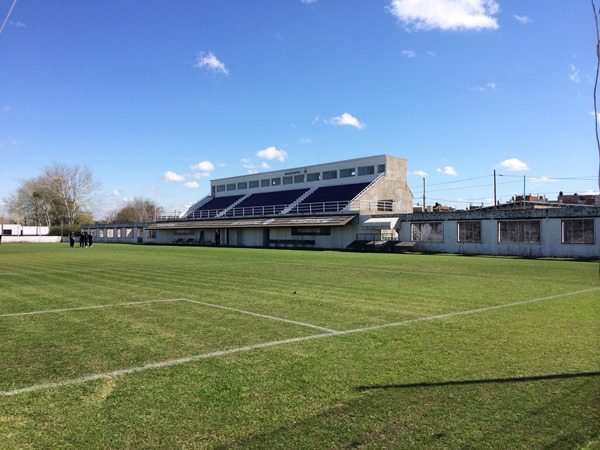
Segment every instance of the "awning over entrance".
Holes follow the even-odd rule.
[[[387,218],[370,218],[366,220],[363,224],[363,229],[395,229],[398,221],[400,217],[391,217]]]
[[[250,218],[228,219],[203,220],[158,222],[149,225],[146,229],[153,230],[197,229],[242,228],[262,228],[308,226],[330,227],[339,226],[344,226],[357,216],[355,215],[337,215],[335,216],[280,217],[274,218]]]

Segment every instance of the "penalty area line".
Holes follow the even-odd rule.
[[[92,381],[104,379],[110,379],[121,376],[142,372],[148,370],[169,367],[196,361],[259,349],[307,341],[317,339],[350,334],[368,332],[393,327],[407,326],[416,323],[451,318],[519,306],[562,298],[600,290],[600,288],[587,289],[522,301],[443,314],[429,316],[391,323],[342,331],[338,331],[255,344],[224,350],[148,364],[141,366],[85,376],[51,383],[44,383],[6,391],[0,391],[0,397],[7,397],[49,389],[77,385]]]
[[[256,317],[288,323],[311,328],[315,329],[329,333],[338,333],[338,331],[331,329],[308,323],[299,321],[272,316],[226,306],[198,301],[187,299],[181,299],[183,301],[208,307],[226,310]]]
[[[116,307],[139,305],[156,303],[184,301],[186,299],[178,298],[173,299],[163,299],[143,301],[109,304],[96,305],[80,307],[65,308],[48,310],[42,310],[25,312],[0,314],[0,317],[9,317],[24,316],[46,314],[55,313],[76,311],[98,309]]]

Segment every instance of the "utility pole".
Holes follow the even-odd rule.
[[[497,202],[497,198],[496,179],[496,171],[494,168],[493,175],[493,185],[494,193],[493,198],[494,204],[493,209],[496,209]]]
[[[423,203],[422,210],[424,212],[426,212],[426,182],[424,177],[423,180],[423,196],[422,205]]]
[[[526,187],[526,177],[524,174],[523,179],[523,209],[526,209],[525,197]]]

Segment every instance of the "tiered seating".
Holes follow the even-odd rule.
[[[365,188],[370,184],[368,183],[356,183],[358,184],[343,185],[324,187],[320,187],[300,203],[292,212],[305,213],[337,212],[343,210],[351,200],[355,197]]]
[[[253,194],[241,202],[234,208],[230,210],[225,214],[228,216],[246,216],[279,214],[289,205],[295,201],[303,194],[309,190],[308,189],[299,189],[271,192]]]
[[[201,206],[195,210],[190,214],[186,217],[192,219],[205,218],[209,218],[214,217],[222,211],[230,206],[243,197],[243,195],[234,195],[232,196],[216,197],[211,199],[205,204]]]

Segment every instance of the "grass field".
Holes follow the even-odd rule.
[[[0,449],[52,448],[97,449],[185,448],[328,449],[360,448],[595,449],[600,447],[600,282],[597,262],[433,255],[404,255],[247,249],[139,246],[96,244],[90,250],[61,244],[13,244],[0,246]]]

